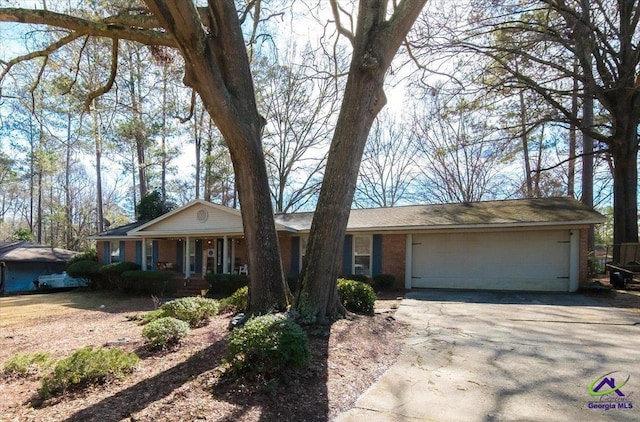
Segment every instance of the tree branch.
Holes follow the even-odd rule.
[[[585,153],[577,154],[574,156],[561,161],[549,167],[531,170],[531,173],[541,173],[545,171],[549,171],[561,166],[566,163],[586,156],[597,155],[610,152],[609,149],[602,149],[598,150]]]
[[[19,63],[33,59],[39,57],[48,57],[48,55],[67,44],[75,40],[81,36],[81,34],[73,33],[62,38],[56,42],[51,44],[44,49],[29,53],[15,58],[11,60],[5,64],[5,68],[0,75],[0,83],[4,78],[8,74],[12,67]]]
[[[330,0],[330,4],[335,21],[335,25],[338,33],[344,36],[348,39],[352,46],[356,45],[355,44],[355,37],[353,33],[349,30],[344,27],[341,23],[340,12],[339,7],[336,0]]]
[[[161,30],[141,29],[148,25],[149,20],[142,14],[139,21],[130,16],[126,19],[121,15],[121,21],[127,21],[130,25],[112,23],[108,23],[104,20],[94,21],[68,15],[45,10],[14,8],[0,8],[0,22],[12,22],[47,25],[65,29],[75,32],[78,36],[87,35],[130,40],[149,45],[161,45],[171,47],[178,47],[170,33]],[[111,17],[106,20],[118,21],[118,17]]]
[[[85,102],[84,106],[86,111],[89,111],[91,104],[95,98],[100,96],[109,91],[112,87],[115,80],[116,75],[117,71],[118,53],[118,49],[119,41],[117,38],[114,38],[112,44],[112,58],[109,78],[105,84],[101,87],[88,94],[88,97]]]

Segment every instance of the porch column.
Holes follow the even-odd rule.
[[[185,263],[185,269],[184,274],[185,278],[189,279],[191,274],[190,265],[190,238],[187,236],[185,240],[185,255],[184,259]]]
[[[228,266],[228,258],[229,254],[228,247],[228,237],[225,235],[223,239],[223,270],[223,274],[227,274],[229,273]]]
[[[141,270],[146,272],[147,268],[146,257],[146,238],[143,237],[141,241],[142,241],[141,246]]]

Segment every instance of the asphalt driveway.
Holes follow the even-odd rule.
[[[338,418],[342,421],[524,421],[591,421],[602,420],[625,421],[640,420],[640,312],[607,306],[586,296],[574,294],[511,293],[444,291],[409,292],[396,313],[396,318],[411,325],[411,334],[397,363],[385,373],[380,380],[359,398],[354,409]]]

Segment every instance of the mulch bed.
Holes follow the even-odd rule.
[[[382,311],[373,316],[355,316],[337,321],[330,326],[308,328],[312,352],[312,364],[307,368],[289,372],[268,383],[233,383],[220,378],[219,366],[225,350],[230,314],[214,317],[207,326],[193,330],[183,345],[173,350],[162,352],[151,352],[144,346],[140,326],[125,318],[139,309],[149,309],[148,298],[142,298],[137,309],[134,302],[129,308],[109,311],[82,310],[4,329],[0,335],[0,364],[17,352],[50,351],[56,358],[67,356],[76,349],[87,346],[117,347],[138,353],[142,360],[136,371],[124,380],[118,380],[41,402],[35,394],[39,386],[39,377],[23,378],[0,378],[0,421],[173,421],[177,420],[252,421],[264,420],[283,421],[325,421],[352,407],[357,397],[377,379],[396,360],[406,329],[392,317],[399,300],[391,295],[375,305]]]

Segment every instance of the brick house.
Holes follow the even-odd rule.
[[[564,198],[553,198],[509,200],[470,203],[404,206],[387,208],[355,209],[351,211],[339,266],[344,274],[362,274],[370,277],[382,273],[395,275],[397,287],[559,291],[575,291],[587,278],[587,228],[604,220],[603,216],[576,200]],[[151,221],[133,223],[94,235],[101,263],[130,261],[139,263],[144,269],[172,269],[187,278],[200,277],[206,272],[223,273],[236,273],[248,270],[240,211],[201,200],[196,200]],[[309,213],[276,214],[275,218],[285,275],[295,275],[300,271],[313,215]]]

